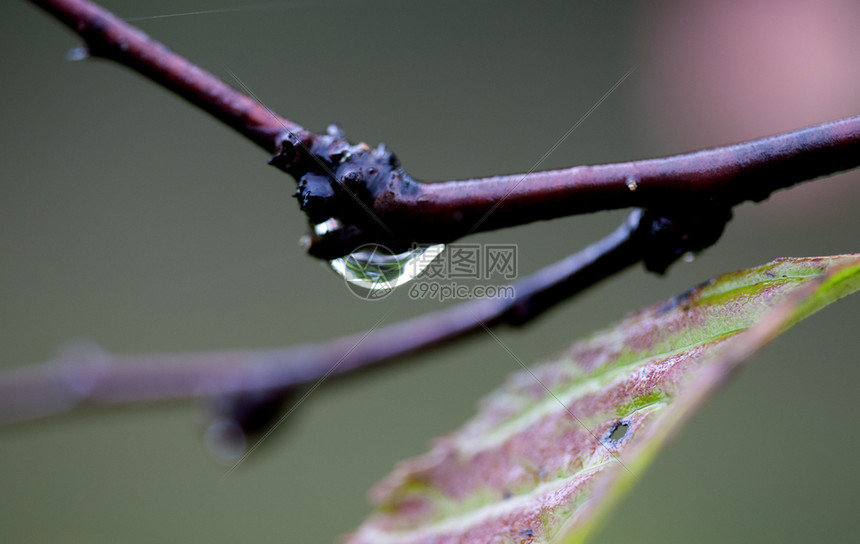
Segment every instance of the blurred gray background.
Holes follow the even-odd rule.
[[[227,12],[141,20],[139,27],[222,78],[232,70],[271,108],[315,131],[337,121],[354,141],[389,144],[417,179],[440,180],[526,171],[632,66],[638,70],[541,165],[547,168],[665,155],[767,135],[860,113],[860,5],[855,0],[690,2],[324,1],[270,2]],[[90,339],[117,353],[279,347],[364,330],[391,310],[390,322],[439,308],[437,301],[410,302],[404,290],[378,303],[359,300],[321,263],[305,256],[296,243],[307,227],[292,198],[294,182],[266,164],[267,156],[238,135],[138,76],[105,61],[69,62],[64,55],[78,43],[70,32],[25,2],[6,2],[0,10],[2,121],[0,205],[0,365],[10,367],[44,360],[69,341]],[[364,494],[401,459],[424,452],[433,437],[454,430],[474,413],[476,402],[519,366],[488,337],[477,337],[382,372],[320,389],[241,468],[230,475],[205,450],[192,403],[99,410],[0,430],[0,540],[7,542],[334,542],[370,512]],[[848,541],[860,529],[856,431],[860,298],[829,307],[777,341],[703,410],[652,467],[598,536],[596,542]],[[850,173],[778,194],[762,204],[741,206],[720,243],[690,263],[679,263],[662,278],[634,269],[593,289],[522,330],[500,329],[500,337],[523,361],[535,361],[639,307],[663,299],[716,274],[784,257],[858,251],[860,173]],[[614,228],[624,213],[571,218],[475,236],[468,241],[518,243],[521,276],[556,261]],[[124,18],[243,6],[238,0],[114,1],[106,4]]]

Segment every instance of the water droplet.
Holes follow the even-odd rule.
[[[628,177],[626,181],[626,184],[628,188],[631,192],[635,192],[636,191],[638,187],[638,183],[636,179],[632,177]]]
[[[695,254],[693,252],[689,251],[687,253],[686,251],[682,257],[683,261],[687,263],[691,263],[694,262],[695,258]]]
[[[319,236],[335,231],[342,227],[342,223],[338,220],[334,218],[330,218],[326,221],[313,226],[314,233]]]
[[[227,464],[231,464],[241,457],[245,451],[247,444],[247,440],[245,434],[236,422],[228,418],[217,418],[208,425],[205,432],[204,440],[209,451],[217,461]]]
[[[365,244],[349,255],[330,261],[331,268],[346,280],[350,286],[356,286],[373,291],[378,290],[390,290],[404,284],[413,279],[426,269],[428,265],[444,251],[446,245],[442,244],[426,246],[419,246],[402,253],[396,254],[384,246],[377,244]]]
[[[66,54],[66,59],[69,61],[81,61],[86,59],[89,57],[89,53],[88,49],[84,46],[80,46],[69,50]]]

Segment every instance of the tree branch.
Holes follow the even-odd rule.
[[[396,251],[416,243],[448,242],[471,233],[575,214],[629,207],[640,207],[618,231],[582,251],[515,283],[516,298],[475,300],[425,316],[322,343],[280,349],[179,355],[110,355],[92,347],[62,353],[51,362],[0,374],[0,423],[65,412],[81,404],[111,404],[203,396],[278,392],[260,397],[264,403],[303,385],[369,368],[463,337],[490,325],[525,323],[555,304],[642,259],[649,270],[661,272],[686,251],[698,251],[716,242],[737,203],[766,198],[775,190],[860,165],[860,116],[764,139],[674,157],[433,184],[412,180],[389,149],[350,143],[336,126],[323,135],[313,134],[217,79],[96,5],[83,0],[31,0],[82,36],[91,54],[124,64],[211,114],[275,155],[270,162],[299,180],[298,198],[312,225],[335,218],[340,226],[311,238],[310,253],[323,258],[341,257],[365,242],[383,243]]]
[[[499,324],[522,325],[569,297],[643,259],[644,238],[653,238],[655,219],[637,210],[612,234],[577,253],[514,283],[515,297],[510,299],[477,299],[416,318],[317,344],[308,344],[278,349],[182,354],[141,355],[111,355],[92,345],[82,345],[60,352],[52,361],[0,373],[0,423],[9,423],[63,413],[84,405],[107,405],[280,390],[284,393],[327,377],[342,377],[444,344]]]
[[[358,226],[350,231],[336,231],[313,237],[309,249],[311,254],[324,258],[338,257],[365,243],[378,242],[398,250],[414,242],[425,243],[449,242],[472,233],[572,215],[632,207],[677,212],[714,204],[730,208],[743,202],[765,200],[772,192],[809,180],[860,166],[860,120],[860,116],[779,135],[718,148],[662,158],[440,183],[421,183],[410,178],[402,170],[394,169],[387,180],[381,181],[361,172],[353,178],[364,177],[367,196],[363,205],[375,214],[373,222],[357,209],[351,199],[333,196],[317,206],[344,223]],[[397,235],[393,240],[378,228],[379,220]]]
[[[411,178],[388,149],[349,143],[339,129],[331,128],[326,135],[317,135],[276,114],[252,98],[237,91],[98,6],[84,0],[31,0],[79,34],[88,46],[90,54],[114,60],[138,72],[208,112],[275,155],[270,162],[298,180],[297,196],[312,225],[334,217],[341,227],[309,238],[309,253],[326,260],[346,255],[364,243],[380,243],[399,253],[416,243],[450,242],[468,234],[576,214],[639,206],[663,214],[696,214],[698,208],[719,207],[728,208],[748,200],[761,201],[775,191],[804,181],[860,166],[860,116],[776,136],[718,148],[664,158],[441,183],[422,183]]]
[[[274,152],[285,133],[303,131],[302,127],[276,114],[252,98],[235,90],[210,73],[200,68],[96,4],[83,0],[30,0],[35,4],[57,19],[76,33],[84,40],[90,56],[112,60],[126,66],[185,99],[226,124],[267,151]]]

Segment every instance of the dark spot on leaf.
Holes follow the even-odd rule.
[[[660,316],[679,307],[683,307],[686,311],[689,302],[704,288],[714,283],[714,279],[710,279],[679,294],[672,298],[657,310],[657,315]]]
[[[657,315],[660,316],[665,314],[681,306],[688,301],[699,290],[697,286],[675,296],[657,310]]]
[[[505,500],[510,499],[513,495],[511,491],[507,490],[506,489],[503,493],[503,497]]]
[[[530,537],[534,536],[534,531],[530,528],[524,530],[520,532],[518,536],[522,537],[526,537],[526,536]]]
[[[627,421],[618,421],[612,426],[603,438],[603,442],[611,446],[616,446],[629,438],[629,432],[630,423]]]

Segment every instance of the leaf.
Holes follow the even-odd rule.
[[[455,433],[437,440],[430,453],[403,462],[370,492],[377,509],[347,540],[351,544],[419,543],[484,543],[582,542],[642,472],[658,450],[714,389],[762,346],[796,322],[832,302],[860,289],[860,254],[828,257],[783,259],[749,270],[723,275],[666,301],[631,315],[616,326],[576,343],[547,361],[512,375],[504,386],[484,400],[476,417]]]

